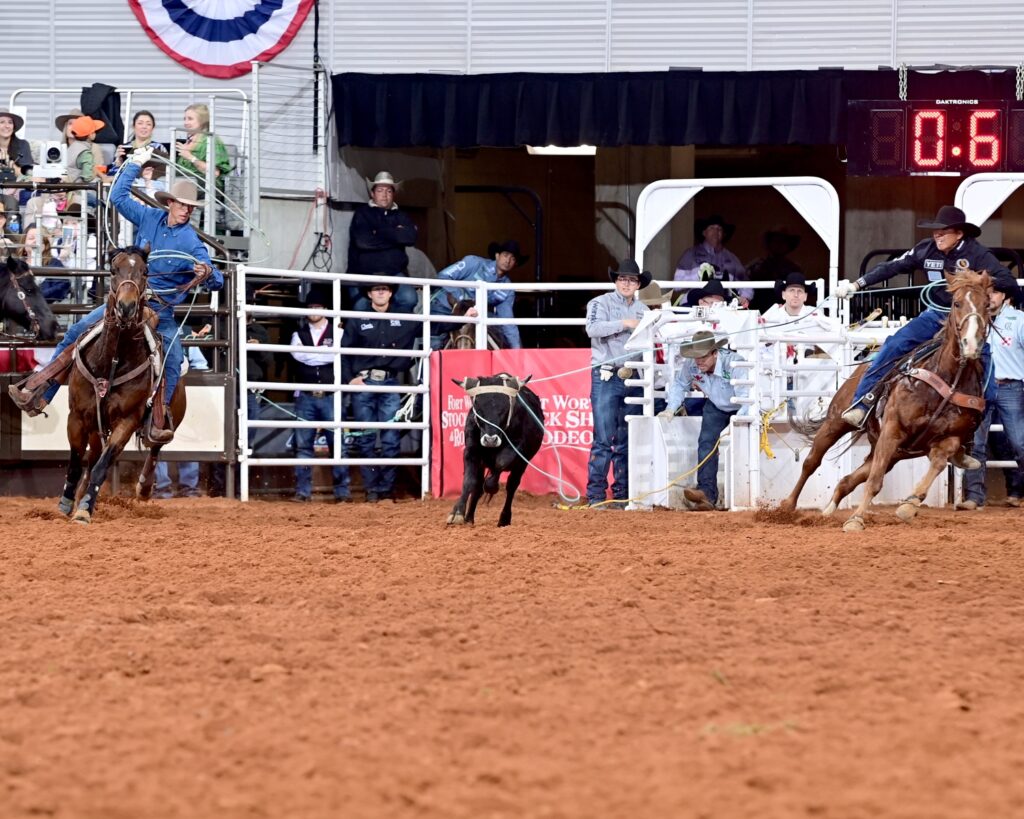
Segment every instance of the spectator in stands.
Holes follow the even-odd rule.
[[[734,233],[735,226],[726,222],[720,215],[716,214],[697,221],[695,227],[699,241],[682,255],[677,264],[674,276],[675,281],[707,281],[714,279],[721,281],[748,281],[747,272],[737,257],[730,251],[724,247]],[[754,291],[748,287],[736,290],[742,306],[747,307]]]
[[[411,357],[390,355],[389,350],[412,350],[419,331],[419,324],[386,317],[400,311],[391,304],[395,285],[375,283],[365,288],[373,311],[381,315],[379,319],[352,319],[347,322],[341,343],[342,347],[375,349],[380,352],[343,357],[342,374],[344,383],[360,386],[397,386],[399,377],[411,368],[415,360]],[[380,393],[367,391],[352,394],[353,419],[359,422],[382,422],[394,420],[401,406],[402,396],[398,392]],[[396,469],[393,465],[360,466],[367,503],[394,499]],[[381,458],[396,458],[400,453],[401,431],[390,429],[355,431],[356,447],[360,458],[373,458],[379,431]]]
[[[766,232],[763,238],[766,255],[750,263],[747,268],[747,279],[755,281],[777,281],[786,279],[790,274],[802,272],[801,267],[789,258],[788,254],[793,252],[800,243],[800,236],[793,234],[785,227],[776,227]],[[754,307],[763,313],[779,300],[770,303],[771,291],[761,289],[756,291],[753,297]]]
[[[299,383],[330,385],[334,383],[334,354],[310,352],[291,352],[295,361],[296,379]],[[334,422],[334,392],[325,390],[298,390],[296,394],[295,411],[300,421]],[[330,319],[318,312],[313,312],[293,335],[290,344],[313,348],[333,346],[335,329]],[[296,466],[296,493],[292,499],[296,502],[309,502],[312,497],[312,467],[308,465]],[[334,498],[337,503],[350,501],[348,467],[332,466]],[[301,458],[313,458],[316,429],[300,428],[295,430],[297,455]],[[312,310],[322,309],[331,302],[331,294],[323,288],[314,285],[307,294],[306,307]],[[338,430],[331,430],[332,437],[338,435]]]
[[[697,306],[707,308],[723,305],[726,301],[728,294],[719,280],[711,279],[701,288],[695,288],[685,292],[686,305],[692,307]]]
[[[996,399],[986,403],[986,410],[976,431],[972,453],[981,466],[964,472],[965,499],[955,506],[961,510],[976,510],[985,506],[987,495],[985,467],[990,426],[995,421],[1001,423],[1019,470],[1024,470],[1024,313],[1013,306],[1014,301],[1019,302],[1020,290],[1015,282],[995,280],[989,299],[992,322],[989,339],[991,349],[993,374],[996,384]]]
[[[398,208],[394,200],[398,184],[389,172],[381,171],[369,185],[370,200],[356,208],[351,222],[347,272],[354,274],[406,277],[408,268],[406,248],[414,245],[417,239],[417,229],[411,218]],[[411,286],[399,286],[392,299],[399,312],[412,312],[416,308],[417,294]],[[350,287],[347,292],[355,310],[368,310],[370,306],[360,287]]]
[[[620,371],[625,359],[625,343],[649,308],[635,297],[637,292],[652,281],[651,272],[641,270],[634,259],[620,261],[618,269],[607,271],[616,289],[592,299],[587,306],[586,331],[591,340],[591,400],[593,415],[593,441],[589,457],[587,494],[588,504],[597,509],[624,509],[628,501],[628,432],[626,416],[636,412],[637,406],[625,404],[625,397],[640,396],[639,388],[627,388]],[[612,503],[607,503],[609,466],[613,470]]]
[[[20,254],[30,266],[61,268],[65,267],[61,260],[53,255],[50,232],[36,224],[30,224],[22,238]],[[41,292],[48,302],[56,302],[67,298],[71,290],[70,279],[50,276],[38,276],[36,279]]]
[[[95,135],[105,127],[104,122],[82,114],[79,110],[56,118],[55,124],[62,133],[67,149],[67,166],[66,181],[75,182],[93,182],[97,174],[97,166],[103,166],[103,157],[99,148],[95,143]]]
[[[8,219],[6,209],[6,202],[0,197],[0,251],[7,251],[1,255],[10,255],[15,252],[16,242],[8,235]]]
[[[762,314],[763,322],[766,328],[770,330],[778,326],[779,332],[793,332],[811,329],[820,329],[821,324],[813,319],[817,314],[816,308],[807,304],[809,299],[816,300],[816,286],[808,285],[803,274],[799,272],[791,272],[782,281],[777,281],[774,290],[776,303]]]
[[[7,111],[0,111],[0,188],[9,183],[25,179],[34,163],[29,142],[14,135],[25,125],[22,117]]]
[[[177,165],[183,170],[191,174],[201,186],[205,183],[208,168],[210,135],[209,130],[210,115],[208,107],[204,104],[194,104],[186,107],[183,118],[183,127],[189,136],[183,141],[179,141],[177,148]],[[214,148],[213,152],[214,174],[218,191],[224,192],[224,176],[230,172],[231,165],[226,146],[219,136],[213,136]]]
[[[272,354],[265,351],[251,351],[246,352],[247,376],[249,381],[256,382],[267,380],[272,362]],[[269,338],[266,327],[258,322],[255,317],[250,316],[246,326],[247,344],[268,344]],[[258,390],[248,389],[247,394],[247,410],[249,420],[258,420],[261,415],[261,403],[263,396],[263,389]],[[256,430],[250,429],[248,435],[248,443],[251,448],[254,442]],[[254,294],[250,299],[251,303],[256,303]]]
[[[493,242],[489,245],[486,257],[471,255],[443,269],[437,274],[437,278],[457,281],[478,281],[507,283],[511,282],[509,275],[513,269],[525,263],[529,257],[521,253],[518,241],[513,239],[502,242]],[[475,291],[471,288],[446,287],[435,291],[432,299],[431,312],[450,315],[454,304],[462,300],[475,299]],[[490,290],[488,294],[488,315],[499,318],[514,318],[514,290]],[[522,348],[519,328],[513,325],[494,327],[495,333],[504,340],[504,347],[510,349]],[[476,309],[472,308],[465,315],[476,316]]]
[[[169,150],[166,145],[152,138],[155,128],[155,116],[147,110],[139,110],[134,116],[132,122],[132,132],[131,139],[116,148],[112,168],[117,169],[121,167],[126,159],[135,149],[143,147],[152,147],[155,154],[168,154]]]
[[[697,455],[697,489],[684,489],[684,497],[699,511],[713,511],[718,503],[718,442],[723,431],[728,427],[731,418],[741,409],[732,399],[746,391],[733,386],[734,362],[742,359],[736,352],[725,349],[726,339],[717,340],[711,331],[697,331],[689,342],[683,344],[680,353],[685,359],[669,388],[666,408],[658,416],[668,420],[681,411],[686,393],[695,389],[705,394]]]

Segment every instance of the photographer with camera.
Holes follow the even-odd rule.
[[[6,185],[20,180],[25,177],[26,170],[31,168],[33,161],[30,144],[26,141],[14,135],[25,125],[22,117],[7,111],[0,111],[0,190]]]

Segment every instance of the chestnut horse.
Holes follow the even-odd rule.
[[[49,340],[55,338],[58,326],[57,321],[41,292],[28,264],[23,259],[7,256],[5,269],[0,272],[0,319],[9,318],[24,328],[31,334],[30,338]]]
[[[932,341],[914,351],[903,366],[899,362],[879,386],[882,394],[876,411],[870,415],[866,432],[873,447],[861,466],[840,481],[822,514],[830,515],[850,492],[867,481],[862,502],[844,525],[844,531],[862,531],[865,512],[881,488],[884,475],[900,460],[925,456],[929,459],[930,469],[898,508],[896,515],[908,523],[914,518],[932,483],[963,444],[971,442],[984,410],[984,374],[981,358],[990,323],[988,308],[991,281],[988,273],[967,271],[945,276],[953,301],[936,349]],[[834,395],[825,418],[798,428],[807,435],[814,435],[811,450],[803,464],[801,475],[791,494],[779,505],[785,512],[794,510],[804,485],[833,444],[853,429],[840,415],[849,406],[867,364],[862,364]]]
[[[162,370],[161,338],[156,331],[157,315],[147,307],[144,297],[147,281],[147,250],[131,247],[113,251],[110,257],[111,279],[105,314],[101,324],[80,336],[69,382],[68,437],[71,451],[67,473],[59,508],[66,515],[75,510],[74,522],[90,523],[99,490],[116,460],[130,439],[141,427]],[[151,493],[153,470],[160,451],[160,446],[150,449],[136,489],[140,498],[147,499]],[[185,410],[185,390],[180,381],[171,403],[174,418],[183,419]]]

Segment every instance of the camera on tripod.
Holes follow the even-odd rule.
[[[32,173],[36,177],[51,180],[58,180],[67,173],[67,159],[66,146],[58,141],[48,141],[42,143],[40,147],[40,163],[34,166]]]

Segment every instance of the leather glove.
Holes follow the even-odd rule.
[[[841,299],[850,299],[854,293],[860,289],[856,281],[842,280],[837,283],[836,296]]]
[[[127,162],[141,166],[143,165],[151,159],[153,154],[153,148],[149,146],[144,146],[134,150]]]

